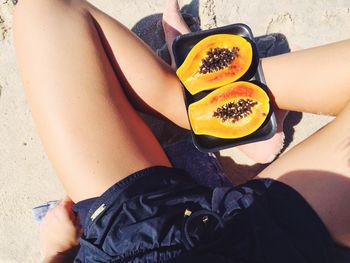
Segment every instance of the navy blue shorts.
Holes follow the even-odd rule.
[[[324,225],[318,216],[305,200],[292,188],[282,183],[269,179],[253,180],[236,187],[221,187],[211,188],[199,185],[185,172],[181,169],[162,167],[152,167],[130,175],[107,190],[101,197],[82,201],[75,205],[74,209],[80,215],[84,230],[78,255],[75,262],[211,262],[229,262],[240,263],[244,262],[275,263],[324,263],[332,262],[332,251],[333,243]]]

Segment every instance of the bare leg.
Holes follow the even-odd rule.
[[[238,149],[254,161],[258,163],[268,163],[272,161],[280,152],[283,147],[284,143],[283,123],[285,118],[287,114],[287,111],[277,109],[276,112],[277,126],[278,132],[271,139],[259,142],[253,143],[248,144],[237,147]],[[172,50],[172,44],[176,37],[180,35],[189,33],[190,30],[183,19],[181,14],[177,0],[167,0],[165,10],[163,14],[163,26],[166,40],[172,63],[171,64],[174,69],[175,65],[174,56]]]
[[[347,71],[350,67],[350,47],[349,49],[350,41],[348,40],[309,49],[308,49],[263,59],[263,68],[267,83],[272,92],[278,107],[282,109],[328,115],[338,115],[348,102],[350,97],[350,88],[349,90],[350,76]]]
[[[161,62],[144,44],[116,21],[82,1],[58,0],[22,0],[17,5],[14,16],[14,28],[15,44],[20,72],[30,107],[40,135],[49,157],[69,196],[76,202],[80,200],[100,195],[113,184],[134,172],[147,167],[158,165],[170,166],[168,159],[151,132],[132,107],[126,97],[110,62],[113,58],[107,56],[105,48],[106,39],[102,39],[101,28],[106,37],[111,37],[109,44],[113,46],[112,51],[126,79],[138,94],[143,91],[141,95],[151,107],[159,107],[160,111],[165,109],[158,101],[169,103],[170,99],[177,104],[178,109],[171,111],[181,115],[182,92],[172,71],[166,64]],[[168,83],[170,93],[161,92]],[[169,116],[173,115],[169,109],[162,114]],[[187,121],[186,115],[181,119]],[[100,28],[96,27],[98,21]]]
[[[266,177],[279,180],[294,187],[312,206],[324,222],[334,239],[340,244],[350,247],[350,210],[348,206],[350,197],[350,76],[347,72],[350,67],[350,40],[324,46],[269,58],[263,60],[263,68],[267,79],[267,83],[275,97],[277,105],[284,109],[337,115],[335,120],[295,147],[262,171],[259,177]]]

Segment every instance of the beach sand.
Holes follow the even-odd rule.
[[[0,263],[24,262],[28,263],[40,261],[39,245],[37,231],[37,226],[34,222],[31,213],[31,208],[48,200],[58,199],[63,196],[64,192],[50,165],[37,134],[22,90],[22,86],[16,67],[12,36],[12,24],[13,1],[3,0],[0,3],[0,160]],[[331,42],[345,39],[350,37],[350,0],[329,1],[325,0],[295,1],[282,0],[278,1],[209,0],[189,1],[179,1],[185,11],[199,17],[202,29],[212,28],[238,22],[247,23],[252,29],[255,36],[279,32],[284,34],[292,47],[311,47]],[[95,0],[90,1],[109,14],[118,19],[128,27],[133,28],[142,18],[162,12],[164,3],[162,0]],[[324,125],[332,119],[331,117],[297,113],[291,113],[288,117],[285,126],[288,142],[286,151]],[[235,149],[221,151],[222,161],[228,174],[232,177],[255,172],[264,166],[254,164]]]

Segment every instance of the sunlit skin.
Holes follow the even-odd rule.
[[[181,87],[173,68],[162,61],[140,40],[125,27],[87,2],[78,0],[22,0],[16,6],[14,16],[14,38],[18,66],[27,98],[37,129],[50,160],[69,197],[75,202],[100,195],[114,184],[136,171],[156,165],[171,166],[170,162],[152,133],[133,107],[145,105],[181,127],[189,128]],[[263,59],[262,64],[266,80],[277,105],[280,109],[332,115],[337,116],[331,123],[298,145],[271,164],[257,176],[261,178],[272,178],[290,185],[302,195],[318,214],[337,243],[350,247],[350,211],[347,204],[350,199],[349,143],[350,125],[350,75],[347,71],[350,67],[350,57],[350,39],[328,45]],[[57,232],[52,229],[70,229],[59,242],[66,251],[57,251],[52,241],[46,241],[44,254],[47,262],[66,262],[60,257],[76,244],[77,230],[72,231],[75,225],[64,206],[59,206],[57,224],[47,224],[52,231],[46,231],[44,240],[52,240],[50,236]],[[173,0],[167,0],[163,20],[168,46],[177,34],[186,33],[187,27],[179,16],[177,2]]]

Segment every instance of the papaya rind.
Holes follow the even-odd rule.
[[[270,109],[269,97],[263,89],[257,85],[250,82],[238,81],[224,86],[213,91],[204,98],[189,105],[188,110],[189,118],[193,132],[197,135],[208,135],[226,139],[230,139],[241,138],[251,134],[260,128],[265,121],[269,113]],[[253,113],[247,117],[242,119],[238,122],[234,123],[228,121],[224,122],[217,118],[212,116],[215,109],[231,101],[242,99],[251,99],[258,102],[258,105],[253,107]]]
[[[253,57],[253,50],[250,42],[241,36],[230,34],[216,34],[207,37],[198,42],[190,51],[181,66],[177,69],[176,73],[187,90],[193,95],[201,91],[214,89],[239,79],[247,72],[251,65]],[[199,74],[199,66],[201,61],[206,55],[210,48],[227,48],[231,49],[236,46],[240,49],[238,57],[234,59],[229,67],[215,72],[204,74]]]

